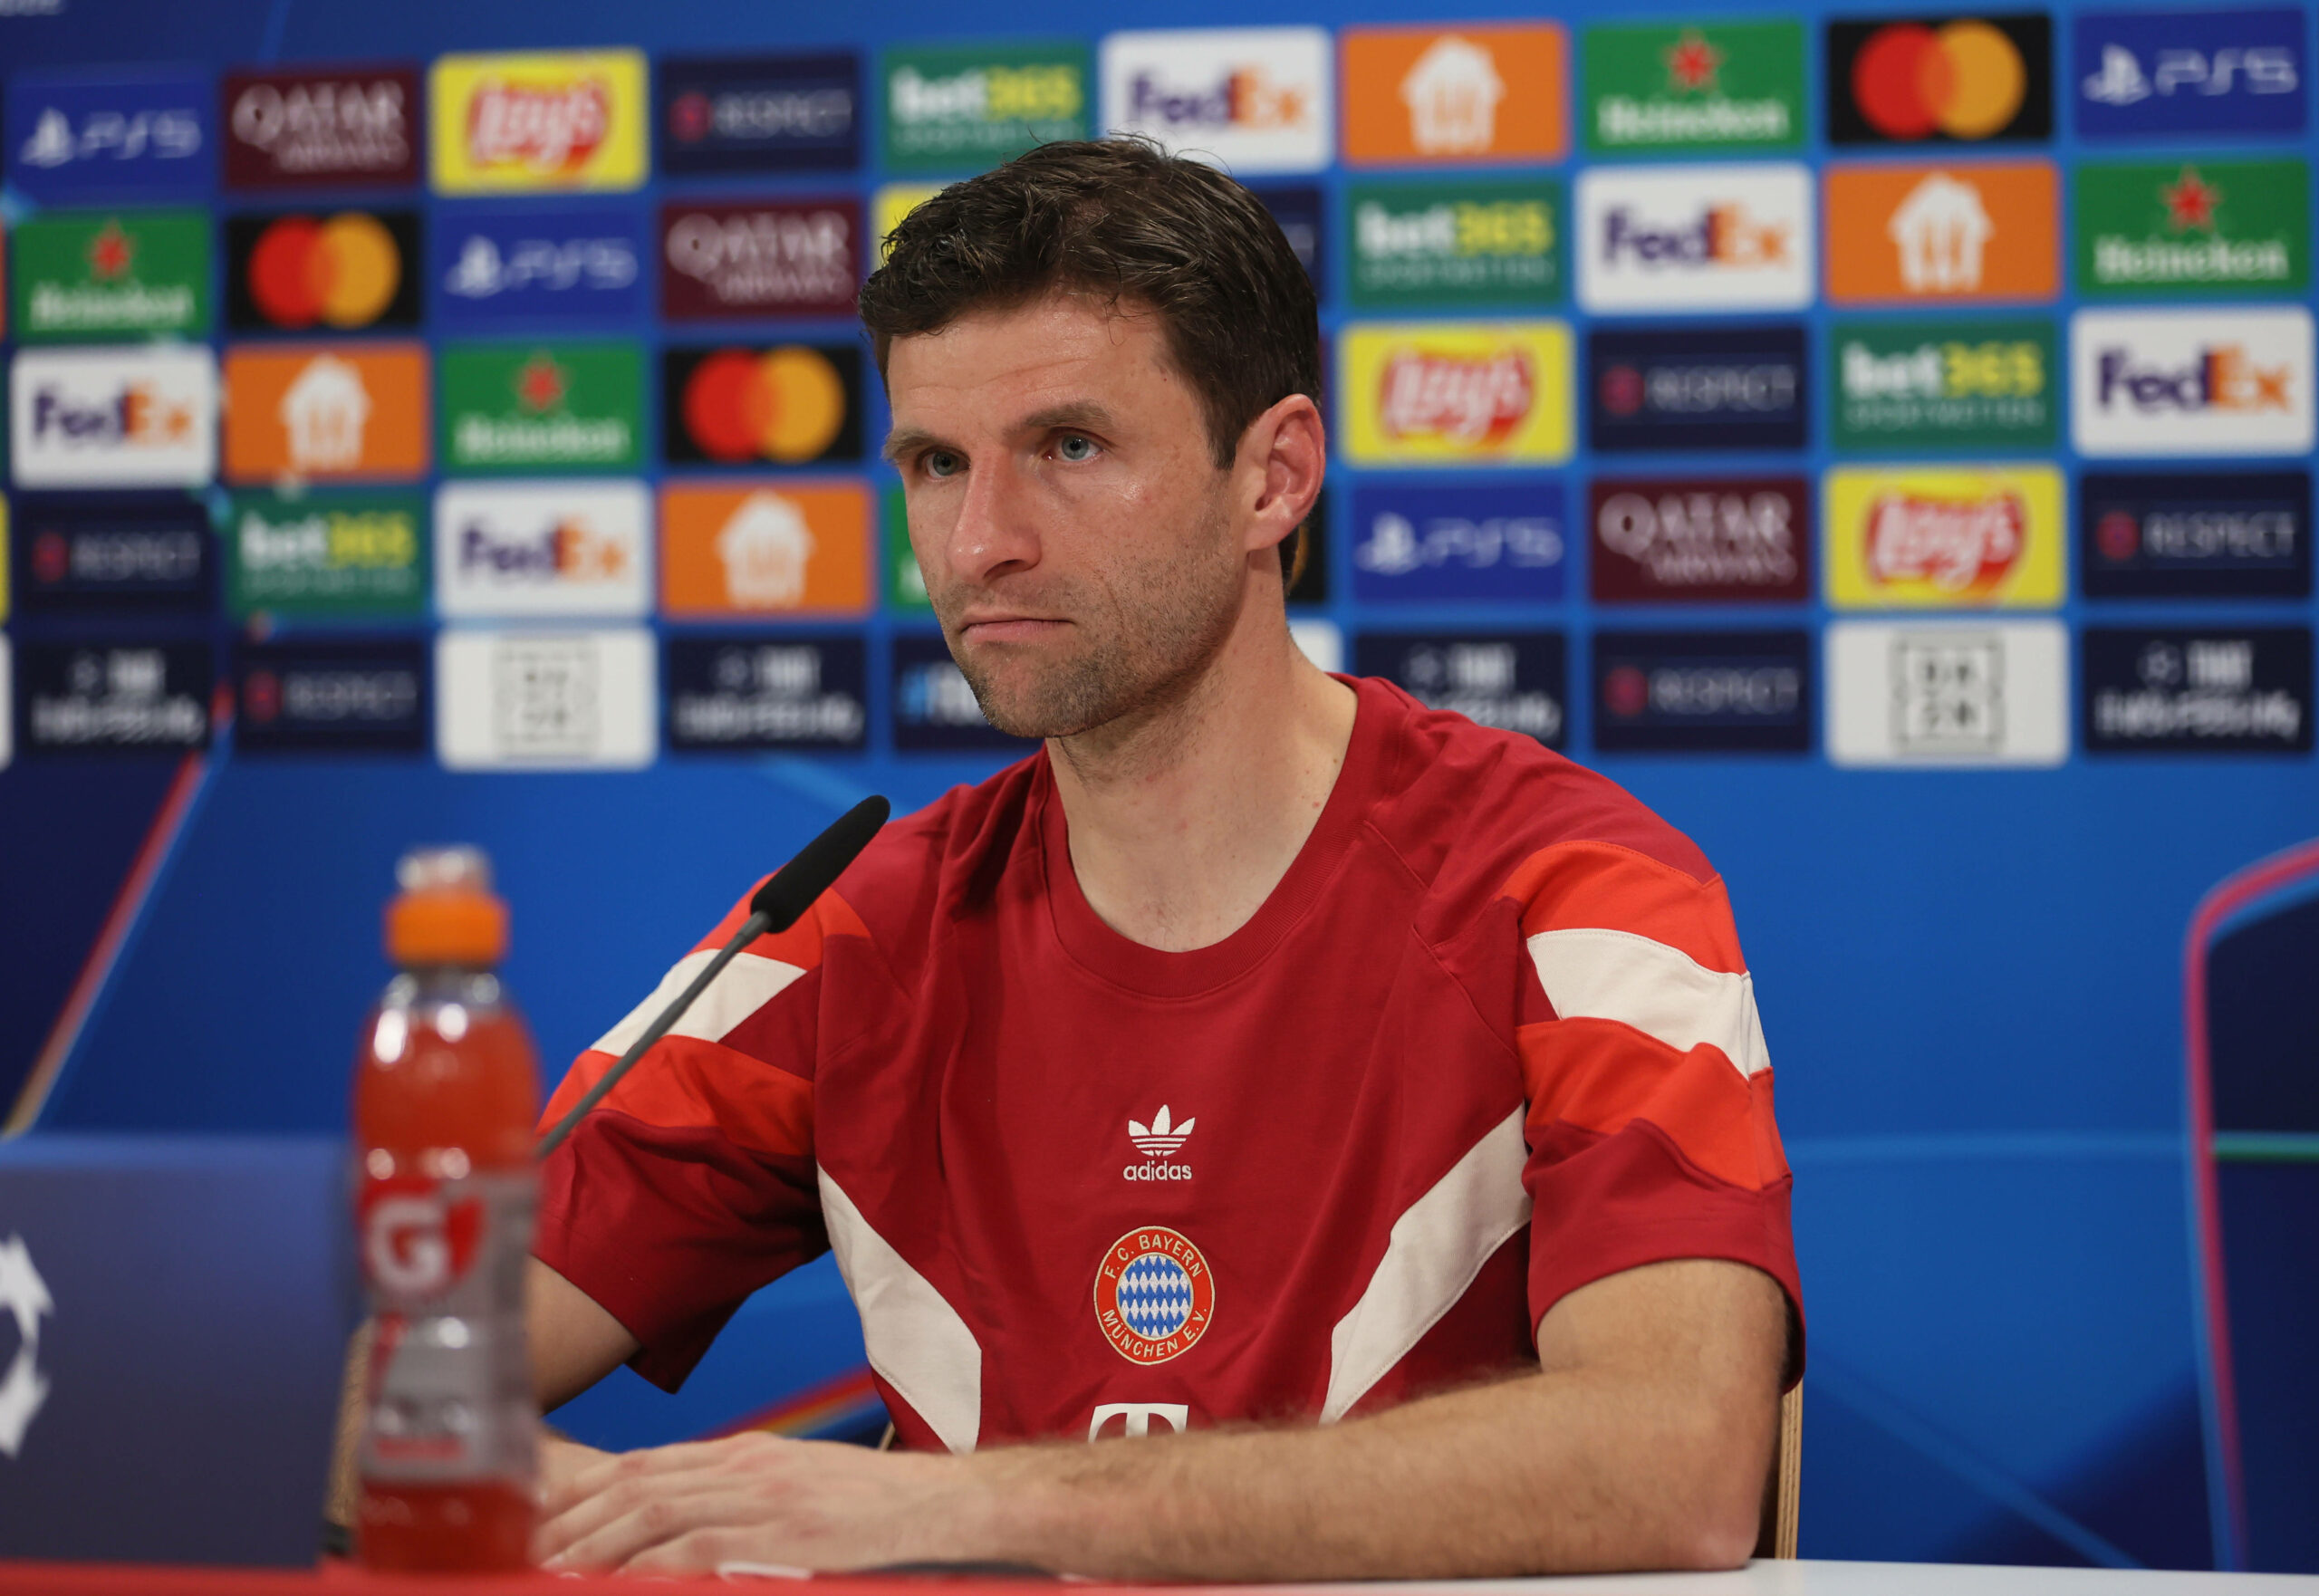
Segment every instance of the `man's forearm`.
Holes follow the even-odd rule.
[[[1080,1447],[996,1451],[976,1461],[992,1493],[989,1553],[1072,1572],[1118,1577],[1185,1576],[1238,1580],[1472,1576],[1616,1569],[1727,1567],[1746,1560],[1753,1545],[1776,1418],[1775,1404],[1743,1415],[1704,1412],[1689,1392],[1638,1389],[1631,1380],[1590,1370],[1540,1373],[1435,1397],[1377,1417],[1320,1430],[1213,1432]]]

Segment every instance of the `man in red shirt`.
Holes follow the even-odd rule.
[[[888,389],[913,545],[949,647],[993,724],[1045,743],[1031,758],[890,826],[797,928],[755,943],[546,1164],[532,1339],[543,1400],[559,1403],[623,1361],[673,1388],[748,1293],[828,1246],[836,1252],[900,1447],[890,1454],[755,1435],[627,1455],[554,1454],[540,1549],[559,1565],[646,1570],[995,1559],[1089,1574],[1232,1579],[1423,1576],[1737,1564],[1754,1545],[1781,1388],[1799,1369],[1801,1321],[1768,1062],[1722,883],[1693,845],[1616,787],[1539,746],[1309,665],[1285,628],[1284,582],[1325,465],[1313,294],[1277,227],[1228,178],[1131,140],[1044,147],[912,212],[861,298]],[[738,923],[741,909],[573,1068],[547,1111],[558,1118]]]

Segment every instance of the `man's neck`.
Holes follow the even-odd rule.
[[[1133,941],[1164,951],[1186,951],[1218,943],[1250,920],[1285,874],[1323,812],[1343,763],[1355,719],[1357,695],[1306,661],[1283,627],[1237,626],[1210,667],[1169,702],[1133,719],[1048,745],[1055,779],[1067,820],[1071,861],[1083,897],[1102,920]]]

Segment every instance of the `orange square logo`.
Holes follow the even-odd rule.
[[[1341,45],[1344,159],[1352,165],[1559,159],[1566,151],[1567,43],[1561,26],[1476,24],[1448,28],[1357,28],[1345,30]]]
[[[664,614],[688,618],[867,611],[871,601],[871,497],[866,485],[857,481],[777,479],[746,483],[679,484],[664,486],[661,495],[661,599]]]
[[[368,343],[359,345],[245,347],[229,350],[225,357],[225,474],[233,482],[259,483],[285,478],[409,478],[424,476],[429,464],[428,356],[418,343]]]
[[[1825,171],[1827,297],[1836,303],[1907,303],[1929,300],[2035,300],[2054,298],[2059,286],[2058,176],[2049,161],[1956,165],[1914,164],[1835,168]]]

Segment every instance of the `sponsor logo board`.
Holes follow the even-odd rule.
[[[881,58],[884,166],[896,172],[969,172],[993,167],[1040,143],[1090,138],[1090,60],[1086,47],[1073,41],[890,48]]]
[[[2313,658],[2311,631],[2305,627],[2224,628],[2157,630],[2089,628],[2082,637],[2083,738],[2089,753],[2308,753],[2312,747]]]
[[[1363,484],[1353,494],[1353,591],[1357,601],[1379,603],[1475,601],[1509,602],[1559,601],[1564,595],[1567,563],[1567,532],[1563,484],[1548,479],[1515,485],[1476,486]]]
[[[1001,733],[986,720],[971,689],[939,635],[897,634],[890,640],[891,740],[897,752],[1000,752],[1020,755],[1037,745],[1034,742]]]
[[[1303,186],[1262,186],[1252,190],[1275,220],[1313,286],[1316,295],[1325,297],[1324,199],[1320,188]]]
[[[2257,474],[2147,474],[2087,473],[2079,479],[2080,572],[2084,592],[2092,598],[2306,598],[2312,593],[2312,480],[2308,470]]]
[[[95,340],[178,335],[199,338],[211,324],[209,225],[206,213],[189,210],[54,213],[28,218],[15,225],[11,244],[13,328],[22,341]]]
[[[1804,135],[1804,35],[1802,24],[1788,21],[1725,23],[1718,19],[1676,24],[1595,24],[1585,31],[1585,143],[1591,153],[1771,149],[1799,147]]]
[[[156,345],[143,348],[26,350],[16,352],[12,364],[10,456],[15,485],[24,488],[200,486],[214,476],[217,458],[217,377],[213,355],[205,346]]]
[[[129,198],[197,200],[210,192],[217,161],[211,111],[213,90],[205,72],[163,71],[117,75],[23,73],[9,81],[5,125],[7,181],[24,196],[41,204],[101,203]]]
[[[1833,219],[1827,243],[1827,293],[1834,303],[1905,303],[1928,299],[2035,300],[2054,298],[2059,287],[2058,236],[2059,191],[2055,167],[2044,160],[1963,166],[1884,165],[1831,168],[1824,173],[1826,214]]]
[[[1581,306],[1594,313],[1662,313],[1689,310],[1794,309],[1808,306],[1814,295],[1814,205],[1810,175],[1801,164],[1737,164],[1589,168],[1577,180],[1577,292]]]
[[[1347,198],[1351,302],[1357,308],[1396,308],[1417,304],[1550,303],[1563,297],[1562,186],[1548,179],[1354,184]]]
[[[861,139],[861,64],[852,53],[746,57],[664,58],[657,62],[655,103],[659,108],[658,159],[662,172],[679,175],[852,169],[859,164]]]
[[[425,611],[428,582],[427,500],[418,490],[324,490],[292,497],[264,492],[236,493],[224,533],[228,609],[237,619],[261,613],[314,619],[354,616],[417,617]]]
[[[2068,632],[2058,620],[2008,621],[1833,622],[1827,633],[1828,754],[1838,766],[2053,766],[2064,763],[2069,752]]]
[[[1828,22],[1824,53],[1830,142],[1838,145],[2045,140],[2053,131],[2051,20],[2042,12],[1984,15],[1955,14]]]
[[[1235,174],[1318,170],[1328,165],[1334,119],[1330,35],[1316,26],[1117,32],[1102,39],[1100,62],[1103,128],[1107,133],[1139,133],[1153,137],[1172,151],[1217,162]]]
[[[428,652],[424,639],[410,638],[354,640],[243,641],[236,663],[237,716],[235,727],[236,749],[257,754],[338,753],[362,751],[419,754],[427,751],[429,731]]]
[[[673,320],[851,315],[861,278],[862,207],[851,197],[820,200],[664,205],[660,212],[662,315]]]
[[[1573,449],[1569,392],[1571,342],[1568,326],[1556,321],[1496,323],[1454,322],[1352,325],[1342,333],[1341,402],[1348,412],[1346,457],[1354,465],[1474,465],[1496,463],[1557,463]]]
[[[429,70],[431,177],[437,192],[450,194],[580,189],[631,189],[640,185],[648,172],[645,56],[633,49],[591,52],[454,54],[438,57]]]
[[[173,755],[208,746],[215,666],[207,642],[140,639],[44,642],[19,639],[15,649],[15,745],[24,753],[107,753]]]
[[[1325,486],[1314,500],[1303,526],[1305,552],[1303,573],[1286,591],[1285,601],[1292,609],[1325,604],[1329,601],[1333,558],[1331,535],[1332,494]],[[1281,549],[1294,551],[1294,539],[1280,545]],[[1284,565],[1284,576],[1290,567]]]
[[[1397,632],[1362,632],[1355,636],[1353,674],[1389,678],[1430,709],[1460,714],[1478,725],[1520,733],[1555,749],[1564,745],[1567,720],[1565,639],[1561,633],[1468,634],[1426,634]]]
[[[862,452],[861,357],[859,343],[668,349],[662,356],[662,409],[665,457],[671,464],[799,464],[860,459]]]
[[[236,72],[225,75],[221,96],[226,186],[236,189],[414,185],[419,181],[421,101],[419,72],[414,67],[391,65],[331,70],[293,69]]]
[[[2044,318],[1961,322],[1838,322],[1830,345],[1831,437],[1838,451],[1998,448],[2046,449],[2058,437],[2060,367],[2054,326]]]
[[[2301,293],[2310,283],[2309,169],[2300,159],[2255,161],[2171,161],[2078,168],[2074,199],[2076,236],[2075,282],[2080,293],[2095,297],[2174,297],[2230,291]]]
[[[2079,136],[2090,139],[2167,138],[2189,134],[2295,134],[2305,129],[2307,60],[2305,14],[2294,6],[2256,8],[2083,13],[2075,19],[2072,83]]]
[[[722,636],[677,635],[667,639],[665,659],[665,736],[672,752],[774,752],[802,748],[858,751],[867,745],[866,641],[858,634],[759,634]]]
[[[1594,746],[1603,753],[1808,752],[1812,745],[1813,696],[1810,635],[1800,630],[1714,632],[1596,632],[1593,641]]]
[[[1474,23],[1448,27],[1349,27],[1341,41],[1344,102],[1343,156],[1349,165],[1557,160],[1566,152],[1567,40],[1560,25]]]
[[[906,490],[898,486],[888,486],[880,495],[881,544],[884,572],[884,602],[890,607],[907,613],[931,614],[930,600],[921,570],[909,537]]]
[[[1811,493],[1801,476],[1684,479],[1597,479],[1589,489],[1591,591],[1597,602],[1794,602],[1811,596]]]
[[[0,770],[5,770],[13,760],[14,726],[12,648],[7,636],[0,633]]]
[[[1588,334],[1587,408],[1591,447],[1606,452],[1662,449],[1770,450],[1803,448],[1808,437],[1809,398],[1804,332],[1799,325],[1652,332],[1596,329]]]
[[[643,355],[632,342],[591,344],[448,346],[442,351],[440,370],[441,457],[447,469],[468,471],[632,467],[641,460]]]
[[[919,205],[941,191],[938,186],[909,184],[888,184],[879,187],[872,196],[871,207],[880,264],[883,262],[889,252],[888,239],[905,217]]]
[[[375,342],[319,346],[244,345],[227,350],[224,364],[227,401],[224,433],[225,475],[236,483],[261,483],[281,478],[414,477],[425,475],[429,460],[428,351],[420,343]]]
[[[656,672],[653,635],[644,629],[612,628],[568,632],[448,630],[436,639],[436,747],[442,764],[453,770],[636,769],[650,764],[656,754]]]
[[[228,326],[237,331],[347,331],[417,327],[421,314],[418,212],[400,209],[236,216],[226,219]]]
[[[599,205],[552,209],[466,207],[437,216],[431,263],[434,315],[445,330],[487,332],[527,325],[600,325],[634,321],[644,310],[643,268],[650,248],[641,219],[629,207]]]
[[[1835,467],[1825,479],[1823,563],[1830,603],[1837,608],[2039,607],[2058,605],[2064,595],[2064,493],[2060,471],[2048,464]]]
[[[2098,457],[2232,456],[2305,453],[2314,444],[2314,329],[2311,312],[2299,305],[2242,310],[2162,311],[2082,311],[2072,316],[2073,436],[2080,453]]]
[[[632,617],[649,611],[651,590],[650,510],[647,490],[640,482],[448,483],[438,489],[434,509],[434,566],[437,606],[446,618],[555,617]]]
[[[77,495],[21,496],[16,500],[13,538],[9,542],[15,601],[25,616],[139,611],[207,612],[214,599],[216,558],[208,514],[200,502],[181,494]]]
[[[671,483],[661,488],[660,601],[670,617],[697,618],[825,612],[866,612],[871,604],[870,490],[860,481],[783,480],[777,483]]]

